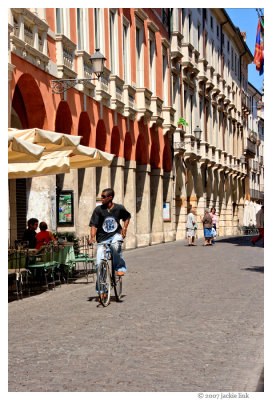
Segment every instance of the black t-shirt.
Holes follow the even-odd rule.
[[[124,222],[132,216],[126,209],[123,205],[118,204],[114,203],[114,205],[109,211],[106,205],[97,206],[94,210],[90,221],[89,226],[95,226],[97,229],[96,235],[96,239],[98,243],[104,241],[113,236],[117,233],[120,233],[122,229],[120,222],[121,218]]]
[[[29,229],[26,229],[23,235],[22,241],[28,241],[29,243],[29,248],[36,248],[36,231],[32,230],[28,228]]]

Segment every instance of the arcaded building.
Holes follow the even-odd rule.
[[[224,9],[190,9],[54,8],[11,8],[9,14],[9,126],[18,129],[35,128],[81,136],[83,145],[97,148],[115,155],[111,166],[73,170],[71,173],[23,179],[9,179],[10,242],[20,238],[30,216],[45,220],[52,231],[70,231],[81,236],[89,233],[89,219],[103,188],[113,187],[116,193],[115,202],[124,204],[132,216],[126,240],[126,249],[185,238],[187,209],[195,207],[199,222],[205,207],[215,206],[217,210],[219,235],[235,234],[242,220],[245,194],[245,179],[247,174],[249,126],[248,117],[250,110],[247,94],[247,66],[253,59],[242,34],[232,23]],[[52,80],[94,78],[90,57],[98,49],[107,58],[101,79],[80,83],[58,95],[52,89]],[[74,207],[73,225],[59,226],[57,222],[57,194],[67,189],[73,193]],[[198,141],[197,134],[200,130],[202,135]],[[199,237],[203,235],[200,224]]]

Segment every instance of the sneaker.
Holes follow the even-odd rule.
[[[117,271],[116,274],[118,276],[124,276],[124,271]]]

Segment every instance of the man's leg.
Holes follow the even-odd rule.
[[[261,233],[261,228],[258,228],[259,232],[259,235],[253,238],[252,241],[253,244],[257,243],[263,236]]]
[[[122,246],[123,238],[121,234],[115,234],[112,238],[111,244],[112,256],[113,265],[115,269],[115,270],[120,271],[126,272],[127,271],[127,267],[125,261],[122,256]]]

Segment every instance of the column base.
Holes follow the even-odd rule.
[[[136,234],[137,242],[137,247],[143,247],[151,245],[151,234]]]
[[[156,244],[163,243],[164,239],[164,233],[162,232],[156,232],[151,234],[151,244]]]

